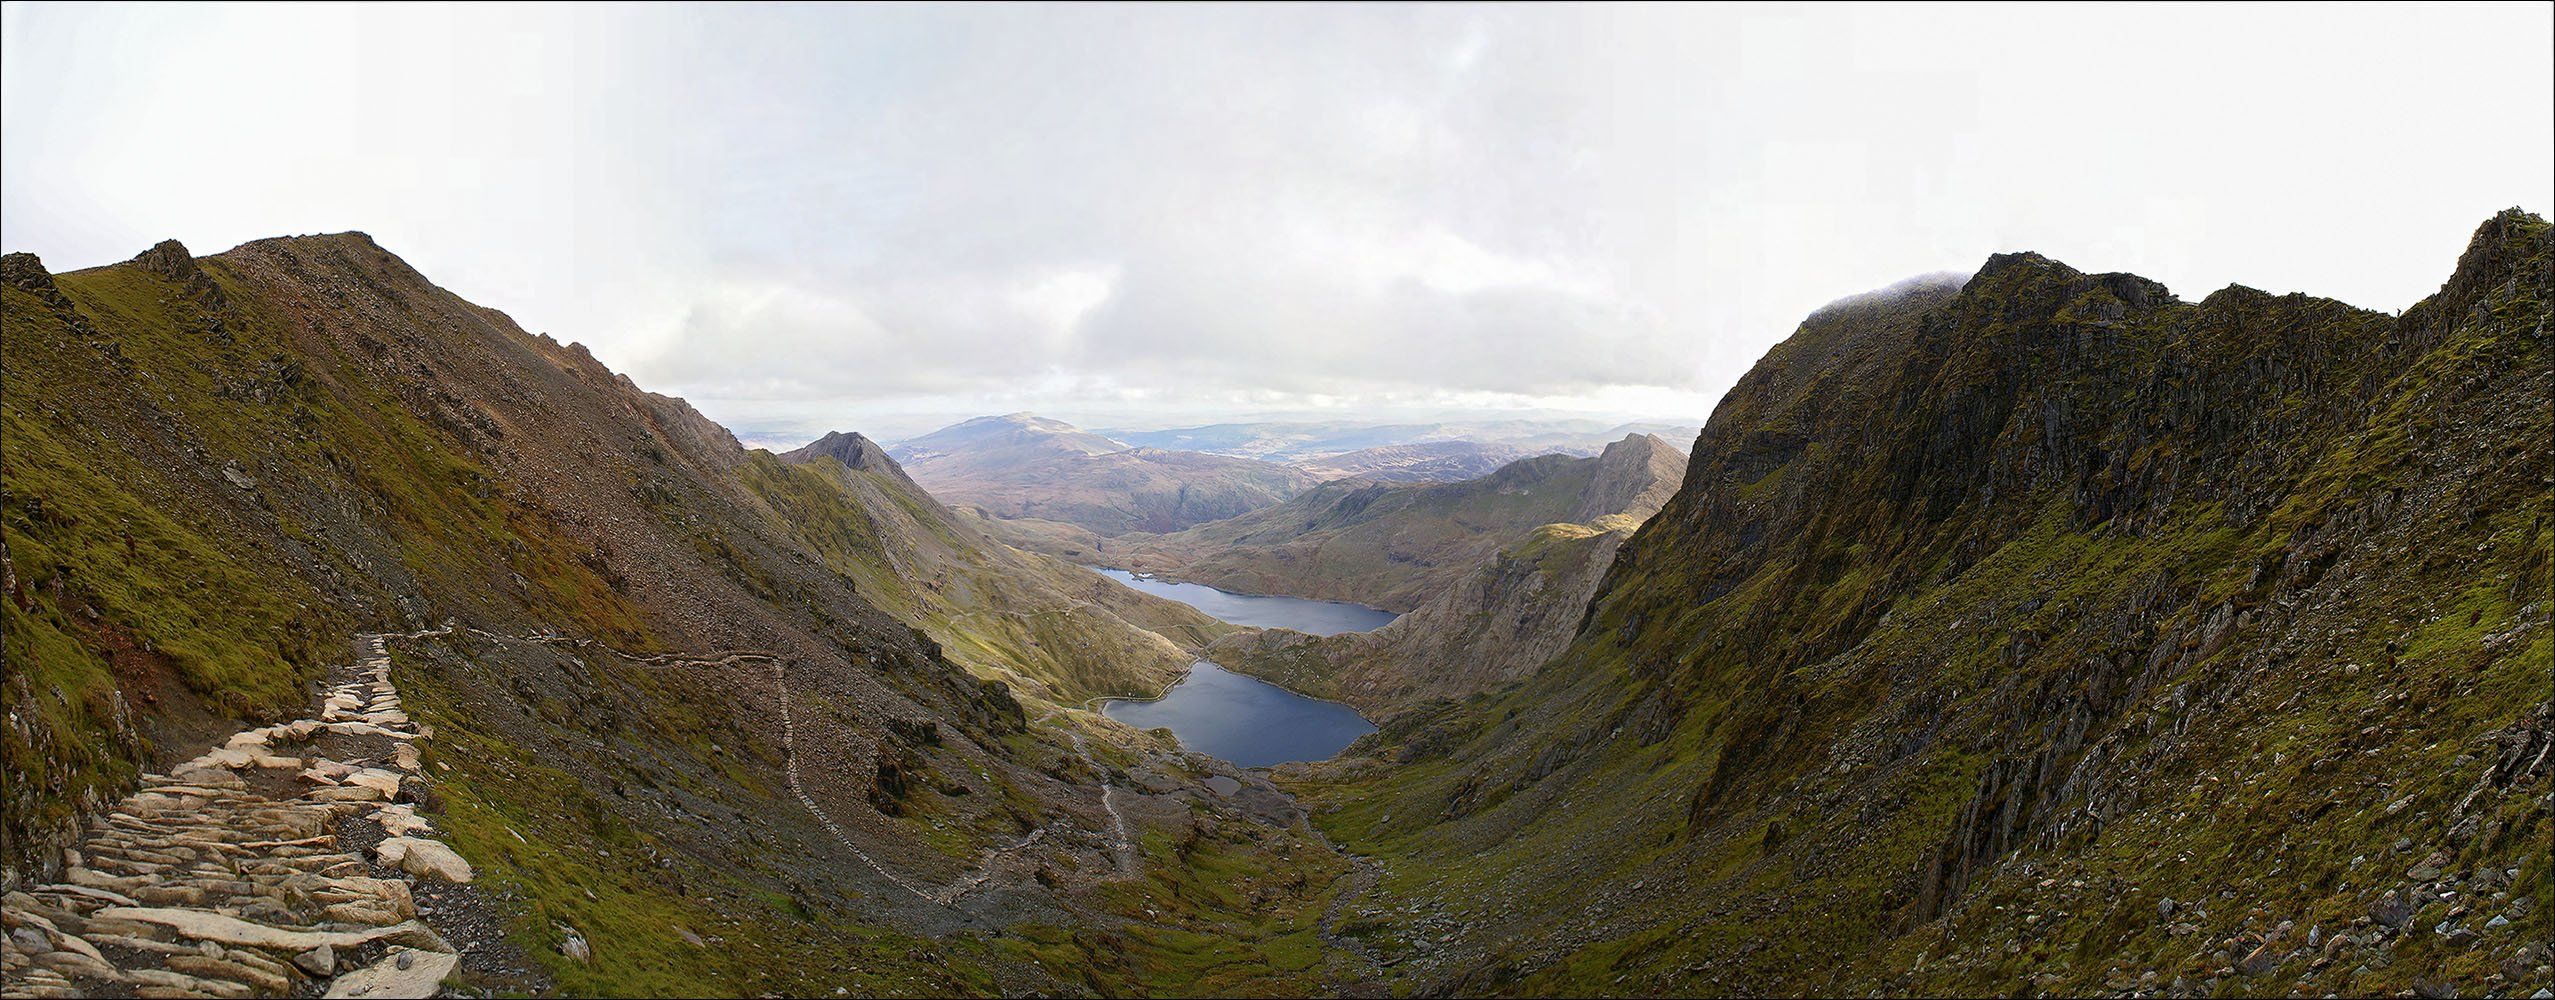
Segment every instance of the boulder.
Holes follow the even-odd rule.
[[[456,852],[439,841],[413,837],[392,837],[384,840],[376,849],[382,863],[416,876],[435,878],[454,883],[468,883],[475,877],[472,866]]]

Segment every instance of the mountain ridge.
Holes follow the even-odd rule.
[[[1762,993],[2483,992],[2547,979],[2545,862],[2548,698],[2546,453],[2547,317],[2555,244],[2544,221],[2513,210],[2486,221],[2440,292],[2396,318],[2306,296],[2182,302],[2145,278],[2079,272],[2037,255],[1999,255],[1943,303],[1868,301],[1816,317],[1733,387],[1699,437],[1679,495],[1622,545],[1571,647],[1514,689],[1400,715],[1342,760],[1289,769],[1332,840],[1393,867],[1445,873],[1388,887],[1387,904],[1443,909],[1461,933],[1403,973],[1418,991],[1522,995],[1600,990]]]
[[[1280,502],[1311,485],[1311,477],[1293,468],[1256,460],[1128,446],[1063,423],[1026,414],[975,418],[888,449],[909,475],[949,505],[976,508],[989,516],[1028,523],[1051,522],[1104,537],[1134,531],[1167,531],[1233,516]]]
[[[5,638],[7,886],[95,878],[118,861],[63,854],[124,790],[247,724],[296,718],[359,631],[400,635],[388,658],[405,710],[435,734],[422,760],[432,791],[402,791],[478,874],[500,932],[564,993],[999,993],[1156,990],[1164,977],[1268,992],[1302,971],[1266,959],[1311,922],[1338,858],[1298,839],[1291,805],[1263,780],[1074,709],[1047,709],[957,662],[977,653],[932,638],[1058,639],[1061,634],[900,619],[885,578],[929,553],[899,546],[928,535],[866,529],[908,516],[912,493],[887,473],[754,453],[680,399],[643,391],[580,348],[536,335],[433,284],[367,236],[259,240],[210,258],[164,244],[139,261],[53,276],[32,255],[2,257],[0,549]],[[1168,645],[1110,612],[1107,588],[1056,595],[1101,609],[987,607],[945,590],[937,599],[962,611],[1065,611],[1035,624]],[[1152,931],[1147,908],[1217,936],[1225,951],[1197,957]],[[949,558],[1005,559],[986,542],[951,534]],[[0,942],[11,970],[47,960],[15,935]],[[65,934],[105,932],[77,910],[45,910]],[[462,987],[502,983],[464,954]]]
[[[1351,479],[1324,483],[1280,505],[1168,535],[1130,535],[1096,541],[1090,558],[1107,565],[1206,584],[1233,592],[1347,601],[1407,613],[1481,564],[1506,543],[1538,525],[1592,521],[1619,513],[1644,518],[1666,499],[1684,468],[1684,455],[1653,435],[1635,434],[1586,459],[1551,453],[1510,462],[1484,477],[1454,483],[1394,484]]]

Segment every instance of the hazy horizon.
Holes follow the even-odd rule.
[[[2514,203],[2542,211],[2555,158],[2533,124],[2555,118],[2547,6],[2319,10],[2183,6],[2043,8],[935,7],[790,8],[88,7],[11,3],[5,8],[5,153],[0,242],[66,270],[118,261],[170,236],[207,255],[261,236],[362,229],[455,292],[595,354],[650,389],[683,396],[749,440],[776,444],[849,428],[890,440],[969,416],[1029,410],[1086,426],[1164,427],[1250,420],[1492,419],[1517,414],[1699,424],[1736,378],[1817,306],[1924,273],[1970,273],[1992,252],[2035,250],[2085,270],[2139,272],[2192,299],[2234,282],[2396,311],[2435,289],[2476,223]]]

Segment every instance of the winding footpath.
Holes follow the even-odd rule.
[[[8,893],[0,914],[0,969],[7,975],[0,996],[236,997],[321,994],[330,997],[431,997],[461,961],[456,949],[420,918],[410,888],[420,880],[471,881],[471,865],[439,840],[406,800],[422,780],[418,729],[405,714],[390,678],[385,635],[362,635],[358,663],[328,691],[315,717],[245,731],[165,775],[149,774],[66,854],[63,881]],[[375,826],[386,836],[366,851],[347,842],[346,833]]]
[[[1111,782],[1109,772],[1089,753],[1084,734],[1078,729],[1067,727],[1064,731],[1077,753],[1100,779],[1100,801],[1111,823],[1111,851],[1117,870],[1121,875],[1132,876],[1137,872],[1138,860],[1130,823],[1116,803],[1117,787]],[[1052,719],[1055,713],[1051,713],[1040,720]]]
[[[165,774],[148,774],[66,854],[62,881],[9,892],[0,908],[0,997],[136,996],[233,998],[290,995],[378,998],[432,996],[460,964],[461,954],[420,916],[411,887],[428,880],[467,884],[475,875],[470,863],[438,839],[412,803],[422,776],[419,727],[410,720],[389,677],[388,642],[470,632],[492,639],[510,638],[450,625],[436,630],[357,636],[361,656],[326,693],[313,717],[244,731]],[[802,778],[786,661],[775,653],[746,651],[618,657],[652,667],[730,668],[767,664],[779,698],[786,787],[841,846],[894,887],[929,904],[952,908],[1057,828],[1061,820],[987,852],[970,872],[939,888],[924,885],[883,865],[816,801]],[[1122,876],[1137,870],[1135,846],[1114,786],[1077,729],[1062,726],[1075,752],[1099,775],[1112,855]],[[588,645],[588,640],[534,634],[517,640]]]
[[[850,832],[819,804],[804,784],[798,752],[798,736],[785,659],[774,653],[749,650],[718,651],[700,655],[666,654],[643,656],[609,650],[623,660],[651,667],[727,668],[749,663],[768,663],[780,708],[785,783],[794,797],[844,849],[895,888],[930,904],[952,908],[963,897],[991,882],[1006,860],[1042,841],[1057,824],[1053,823],[1030,831],[1016,842],[987,850],[972,871],[938,888],[927,887],[886,867],[858,843]],[[1076,730],[1066,729],[1075,751],[1102,779],[1102,804],[1113,825],[1112,852],[1121,873],[1132,873],[1136,862],[1128,822],[1113,800],[1116,791]],[[584,646],[587,641],[548,636],[531,636],[532,641],[572,642]],[[475,633],[490,638],[502,638],[476,629]]]

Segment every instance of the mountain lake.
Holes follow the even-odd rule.
[[[1249,768],[1327,758],[1376,728],[1345,704],[1311,698],[1200,659],[1189,674],[1159,699],[1147,701],[1115,699],[1102,702],[1102,713],[1115,720],[1139,728],[1167,727],[1188,748]],[[1102,574],[1141,591],[1188,604],[1223,620],[1260,627],[1282,627],[1323,635],[1370,630],[1393,620],[1395,614],[1353,604],[1282,597],[1231,594],[1204,585],[1157,580],[1120,570],[1099,569]]]

